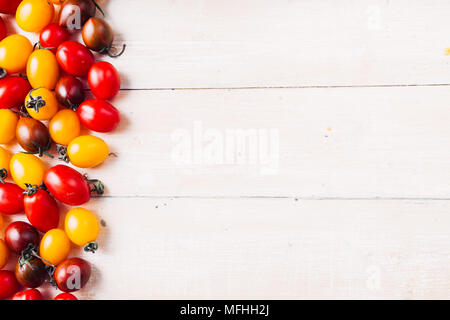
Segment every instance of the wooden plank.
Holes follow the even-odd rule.
[[[107,194],[113,196],[177,196],[222,197],[261,196],[317,198],[339,197],[352,198],[449,198],[450,162],[448,147],[450,140],[448,104],[450,93],[445,87],[395,88],[278,89],[266,90],[251,90],[123,91],[114,102],[122,112],[123,119],[117,131],[108,135],[101,135],[119,157],[112,157],[98,168],[81,171],[104,180],[107,186]],[[268,134],[273,130],[278,134],[278,144],[258,135],[255,143],[247,144],[257,148],[256,161],[251,164],[248,149],[239,149],[237,133],[231,161],[226,158],[228,142],[224,138],[226,130],[262,130]],[[259,156],[260,142],[265,142],[269,148],[271,161]],[[223,150],[224,156],[208,159],[208,146],[216,150]],[[202,148],[193,143],[201,135],[205,136]],[[192,141],[192,147],[181,147],[185,137]],[[196,154],[199,149],[205,155],[197,162]],[[180,154],[190,156],[187,162],[181,162]],[[203,126],[199,136],[196,132],[198,125]]]
[[[121,1],[104,1],[108,19],[117,32],[116,44],[121,45],[124,41],[128,46],[126,54],[114,62],[122,73],[125,88],[186,88],[241,87],[365,85],[391,84],[396,85],[449,83],[449,57],[444,54],[450,44],[445,32],[450,26],[447,13],[450,9],[450,3],[445,0],[436,0],[431,3],[418,0],[331,1],[252,0],[248,1],[231,0],[225,3],[219,0],[165,1],[128,0],[125,7]]]
[[[449,236],[448,230],[450,202],[446,201],[296,201],[289,199],[224,199],[220,200],[196,199],[136,199],[113,198],[93,201],[87,205],[108,224],[102,229],[99,241],[101,248],[96,254],[80,254],[93,263],[95,272],[89,286],[77,295],[82,298],[94,299],[250,299],[353,298],[364,299],[391,298],[395,299],[450,298]],[[75,249],[72,255],[80,255]]]

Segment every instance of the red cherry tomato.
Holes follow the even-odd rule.
[[[0,13],[9,14],[15,14],[16,10],[18,6],[21,2],[23,0],[0,0]]]
[[[89,70],[95,61],[94,55],[92,53],[88,48],[81,44],[77,42],[73,41],[66,41],[59,46],[56,53],[56,57],[59,64],[64,71],[72,75],[77,76],[85,76],[88,74]]]
[[[44,299],[40,291],[36,289],[31,289],[16,293],[12,298],[11,300],[44,300]]]
[[[5,233],[5,240],[10,250],[17,254],[21,254],[23,250],[27,249],[30,244],[34,245],[36,247],[38,246],[40,239],[39,233],[34,227],[27,223],[18,221],[12,223],[6,228]]]
[[[120,89],[120,78],[119,74],[116,69],[113,65],[105,61],[101,61],[94,64],[89,71],[88,80],[89,86],[94,95],[98,98],[105,100],[110,99],[117,95]]]
[[[58,227],[59,223],[59,209],[57,204],[54,198],[47,192],[41,189],[30,191],[30,195],[25,195],[24,200],[24,209],[27,217],[30,223],[38,230],[44,233],[50,230]]]
[[[89,183],[83,175],[70,167],[63,165],[56,165],[47,171],[44,177],[44,183],[52,195],[59,201],[72,206],[78,206],[86,203],[90,200],[91,192],[91,188]],[[100,182],[96,181],[95,187],[98,193],[102,193],[103,187]]]
[[[39,41],[42,47],[46,48],[50,50],[55,53],[60,45],[64,42],[68,40],[70,35],[66,29],[57,24],[53,23],[43,29],[40,34]]]
[[[3,19],[0,16],[0,41],[4,39],[5,38],[7,34],[7,30],[6,25]]]
[[[0,212],[6,214],[16,214],[24,212],[23,198],[24,200],[23,194],[23,190],[18,186],[14,184],[10,183],[0,184]]]
[[[106,133],[112,131],[116,128],[120,121],[120,114],[118,110],[112,105],[108,102],[103,100],[97,99],[90,99],[92,100],[87,100],[82,103],[77,110],[77,113],[82,124],[91,130],[98,132]]]
[[[86,261],[80,258],[73,258],[65,261],[57,266],[54,273],[54,279],[59,289],[64,292],[73,292],[82,289],[86,285],[89,280],[91,273],[91,268],[90,264]]]
[[[6,299],[13,295],[14,294],[19,290],[19,284],[17,281],[13,272],[1,270],[0,273],[0,300]]]
[[[31,87],[27,80],[19,76],[8,76],[0,80],[0,109],[7,109],[11,108],[18,107],[24,104],[25,99],[31,89]]]
[[[58,295],[52,300],[78,300],[78,298],[72,294],[70,293],[62,293]]]

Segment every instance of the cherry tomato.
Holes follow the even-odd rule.
[[[120,78],[119,74],[113,65],[105,61],[101,61],[94,64],[89,71],[88,80],[89,86],[93,93],[97,98],[105,100],[110,99],[116,96],[120,89]]]
[[[51,90],[55,89],[56,84],[59,78],[59,66],[56,59],[55,55],[49,50],[45,49],[41,49],[33,52],[30,56],[27,63],[27,77],[30,83],[33,88],[40,88],[42,87]]]
[[[37,288],[43,284],[47,277],[47,273],[45,265],[40,259],[35,257],[31,257],[25,261],[21,259],[17,262],[15,270],[15,275],[19,283],[23,286],[29,288]]]
[[[90,264],[86,261],[80,258],[73,258],[65,261],[57,266],[54,273],[54,278],[59,289],[64,292],[73,292],[82,289],[86,285],[89,280],[91,273],[91,268]]]
[[[85,94],[83,85],[80,80],[73,76],[68,75],[62,77],[58,82],[56,86],[55,92],[59,103],[64,106],[68,108],[72,108],[74,109],[80,105],[85,99]]]
[[[50,149],[52,143],[49,132],[48,128],[44,124],[39,121],[32,118],[27,118],[21,117],[18,122],[16,129],[16,137],[18,142],[23,149],[28,152],[41,155],[46,152]]]
[[[5,240],[10,250],[17,254],[20,254],[31,245],[35,246],[37,248],[40,239],[38,231],[32,226],[25,222],[17,221],[8,225],[5,231]]]
[[[49,120],[57,113],[59,106],[56,97],[54,93],[48,89],[44,88],[38,88],[30,91],[25,100],[25,105],[27,109],[29,115],[33,118],[41,121],[45,120]]]
[[[4,39],[5,38],[7,34],[7,30],[6,25],[3,19],[0,16],[0,41]]]
[[[31,87],[27,80],[19,76],[8,76],[0,80],[0,109],[6,109],[18,107],[22,106],[24,100],[28,94],[31,89]]]
[[[58,295],[52,300],[78,300],[73,294],[67,293],[62,293]]]
[[[6,271],[2,270],[0,272],[0,298],[1,300],[6,299],[10,297],[18,291],[20,286],[15,277],[14,273],[10,271]]]
[[[29,154],[21,153],[16,153],[11,159],[10,168],[10,172],[11,176],[17,185],[23,189],[27,189],[26,183],[27,184],[35,185],[39,186],[42,184],[44,175],[46,168],[43,162],[37,157],[33,155]]]
[[[108,23],[104,19],[96,17],[91,17],[84,25],[82,31],[82,37],[85,44],[88,48],[94,51],[107,54],[111,57],[116,57],[121,55],[125,49],[124,45],[121,52],[117,54],[113,54],[111,51],[114,38],[114,34],[112,29]]]
[[[82,205],[86,203],[90,200],[91,192],[90,184],[83,175],[70,167],[63,165],[56,165],[47,171],[44,178],[44,183],[52,195],[58,200],[63,203],[74,206]],[[102,193],[102,186],[99,181],[95,181],[95,186],[97,193]]]
[[[22,0],[0,0],[0,13],[7,14],[15,14],[18,6]]]
[[[82,124],[92,131],[100,132],[105,133],[113,131],[118,125],[120,121],[120,114],[118,110],[112,105],[108,102],[104,100],[96,99],[90,99],[92,100],[87,100],[82,103],[77,110],[78,116]]]
[[[39,32],[45,27],[50,24],[54,16],[54,9],[53,5],[46,0],[23,0],[18,7],[16,13],[16,21],[19,27],[23,30],[29,32]]]
[[[9,110],[5,109],[0,109],[0,143],[3,144],[7,144],[11,142],[15,137],[16,133],[16,126],[19,118],[16,114]]]
[[[67,152],[67,156],[71,163],[76,166],[82,168],[90,168],[95,167],[103,163],[108,156],[109,150],[108,145],[100,138],[94,136],[86,135],[84,136],[80,136],[76,138],[68,145]]]
[[[59,208],[54,198],[47,192],[41,189],[29,188],[28,191],[24,198],[24,210],[29,221],[36,229],[44,233],[50,230],[58,227],[59,223]]]
[[[68,237],[64,231],[59,229],[52,229],[45,234],[41,241],[40,248],[40,256],[42,257],[45,264],[48,264],[47,261],[54,265],[58,265],[66,259],[69,254],[71,247],[70,241]]]
[[[27,300],[31,301],[36,300],[34,301],[40,300],[44,300],[44,299],[40,291],[36,289],[30,289],[20,292],[16,293],[12,298],[12,300]]]
[[[0,183],[1,183],[5,182],[3,180],[7,178],[10,170],[9,171],[9,166],[12,155],[8,150],[0,146]]]
[[[71,241],[75,244],[79,246],[85,246],[84,250],[90,252],[94,252],[97,250],[98,246],[96,242],[99,232],[99,224],[97,219],[91,211],[81,208],[74,208],[67,213],[65,220],[65,230],[67,235]]]
[[[95,3],[91,0],[65,0],[61,8],[58,21],[59,21],[59,25],[68,29],[71,31],[80,30],[89,18],[95,16],[96,10]]]
[[[0,239],[0,269],[2,269],[7,264],[9,256],[9,249],[4,241]]]
[[[0,211],[4,214],[16,214],[24,212],[23,199],[24,199],[23,194],[23,190],[18,186],[14,184],[10,183],[0,183]]]
[[[56,144],[67,146],[74,139],[80,135],[80,124],[79,119],[77,115],[73,110],[65,109],[58,112],[52,119],[49,124],[49,129],[51,137]]]
[[[46,48],[50,50],[55,53],[59,45],[68,40],[70,36],[66,29],[63,28],[57,24],[53,23],[47,26],[42,30],[40,34],[39,41],[41,47]]]
[[[24,36],[18,34],[14,34],[7,37],[3,39],[0,43],[0,67],[6,70],[8,74],[12,74],[20,72],[25,70],[29,56],[30,56],[33,50],[33,47],[30,41]]]
[[[91,51],[83,45],[77,42],[73,41],[66,41],[59,46],[56,53],[57,60],[62,69],[66,72],[72,75],[77,76],[85,76],[88,74],[89,70],[94,63],[95,59]]]

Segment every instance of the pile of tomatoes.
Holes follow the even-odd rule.
[[[39,300],[44,298],[38,288],[48,281],[63,292],[54,300],[78,300],[71,293],[84,287],[89,280],[92,266],[85,259],[69,257],[72,246],[84,247],[86,252],[95,252],[100,228],[97,218],[90,210],[80,207],[89,202],[92,193],[103,194],[104,188],[100,181],[89,179],[73,168],[93,168],[103,163],[110,154],[108,146],[104,140],[91,134],[81,135],[82,125],[92,132],[111,133],[120,121],[120,113],[110,102],[120,90],[120,77],[113,65],[104,61],[97,62],[93,52],[114,57],[124,53],[112,46],[114,35],[112,29],[102,17],[96,17],[97,12],[104,15],[101,9],[94,0],[0,0],[0,13],[15,16],[18,27],[25,31],[39,34],[39,42],[33,45],[27,37],[19,34],[8,34],[4,20],[0,17],[0,137],[0,168],[0,229],[3,229],[3,215],[16,215],[24,213],[28,221],[14,221],[5,227],[4,237],[0,241],[0,299],[27,300]],[[56,161],[69,162],[73,165],[59,164],[49,167],[39,157],[49,156]],[[67,213],[60,229],[60,207],[58,202],[73,207]],[[12,257],[16,260],[15,271],[3,270]],[[9,149],[17,142],[23,150],[14,154]],[[82,41],[74,40],[81,30]],[[91,93],[84,90],[85,79]]]

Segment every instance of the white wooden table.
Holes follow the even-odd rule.
[[[108,18],[117,33],[116,43],[129,45],[125,54],[114,61],[123,79],[123,90],[114,102],[124,117],[116,133],[103,136],[117,155],[100,167],[86,172],[105,181],[107,195],[86,205],[108,223],[102,230],[99,253],[87,256],[95,268],[93,280],[78,296],[93,299],[213,299],[392,298],[397,299],[450,298],[450,89],[450,56],[444,55],[449,44],[450,5],[449,1],[394,0],[337,1],[331,0],[131,0],[102,2]],[[220,156],[207,159],[208,152],[226,149],[225,136],[231,130],[255,130],[274,137],[269,146],[274,157],[270,167],[259,157],[250,161],[245,150],[231,149],[232,160]],[[262,147],[254,140],[250,146]]]

